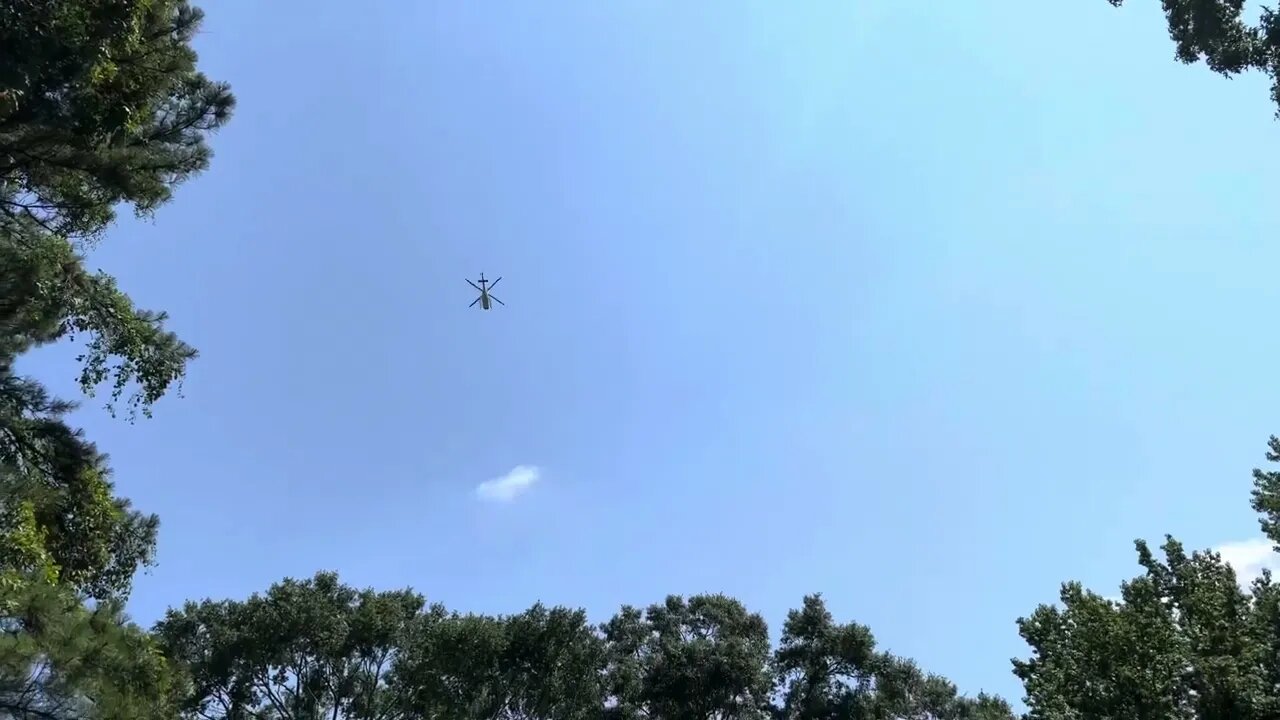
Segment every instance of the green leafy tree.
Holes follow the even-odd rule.
[[[130,205],[139,214],[150,214],[171,198],[175,187],[206,168],[211,156],[206,137],[229,119],[235,100],[225,84],[211,81],[198,70],[190,42],[201,25],[202,13],[185,0],[11,0],[0,6],[0,269],[0,330],[16,323],[28,348],[80,333],[87,338],[81,384],[88,392],[110,379],[113,403],[132,382],[141,387],[129,402],[145,411],[180,377],[194,350],[163,329],[164,314],[136,309],[110,276],[85,272],[76,241],[97,239],[114,219],[117,205]],[[27,348],[0,348],[0,357],[10,360]]]
[[[943,677],[923,673],[913,662],[876,650],[874,638],[869,628],[855,623],[837,624],[818,594],[805,597],[801,608],[789,612],[773,661],[781,701],[777,713],[779,720],[872,720],[878,718],[929,718],[935,720],[1012,720],[1012,709],[1001,699],[982,694],[975,698],[960,697],[955,686]]]
[[[490,616],[445,614],[442,608],[416,621],[404,651],[396,663],[393,673],[400,706],[408,717],[429,717],[444,720],[467,720],[499,717],[508,704],[509,693],[505,686],[502,660],[506,649],[505,629],[499,619]]]
[[[228,720],[260,719],[265,720],[386,720],[400,717],[399,704],[387,688],[393,662],[410,626],[421,613],[425,600],[411,591],[378,592],[354,589],[341,583],[335,573],[319,573],[306,581],[287,579],[243,602],[229,601],[189,603],[181,610],[170,611],[154,630],[166,655],[180,665],[191,681],[191,691],[182,704],[183,717]]]
[[[605,651],[603,641],[588,620],[584,610],[561,607],[547,608],[539,603],[522,613],[504,617],[505,650],[502,661],[504,681],[511,716],[533,720],[574,720],[598,718],[603,699],[603,674]]]
[[[1162,0],[1170,37],[1175,43],[1177,60],[1190,65],[1203,61],[1212,71],[1230,77],[1252,70],[1264,71],[1272,80],[1272,99],[1280,109],[1280,16],[1272,8],[1260,6],[1257,22],[1249,22],[1246,18],[1245,0]],[[1125,0],[1107,0],[1114,6],[1121,6]]]
[[[64,421],[74,404],[52,397],[37,380],[17,375],[14,365],[21,355],[43,345],[81,334],[86,339],[80,381],[87,394],[108,381],[113,405],[131,385],[139,387],[128,402],[145,413],[180,377],[195,352],[163,328],[164,315],[137,309],[107,274],[87,272],[74,241],[97,237],[112,220],[116,204],[131,204],[138,212],[149,213],[169,198],[174,187],[206,166],[210,156],[204,137],[228,118],[234,102],[225,85],[210,81],[197,71],[190,40],[200,25],[201,13],[183,0],[16,0],[0,8],[0,542],[38,537],[45,546],[42,561],[16,551],[0,553],[0,571],[22,572],[40,564],[78,591],[96,598],[125,594],[136,567],[151,560],[157,520],[131,510],[127,501],[114,496],[105,457]]]
[[[465,720],[498,720],[508,718],[531,720],[575,720],[599,717],[603,703],[604,647],[583,611],[537,604],[525,612],[511,616],[445,615],[439,608],[421,617],[415,628],[412,639],[396,662],[395,683],[407,716]]]
[[[52,397],[38,381],[15,373],[17,358],[32,349],[67,338],[85,337],[80,385],[90,395],[104,382],[111,385],[110,408],[135,384],[129,405],[145,413],[180,377],[195,351],[163,328],[164,314],[137,309],[108,274],[86,272],[76,241],[97,238],[114,217],[115,205],[128,204],[145,215],[169,199],[175,186],[206,167],[210,156],[205,137],[228,119],[234,101],[225,85],[210,81],[197,71],[190,41],[200,24],[201,13],[184,0],[18,0],[0,5],[0,543],[40,541],[43,553],[0,552],[0,572],[24,572],[37,567],[91,597],[123,596],[138,565],[151,560],[157,522],[114,496],[105,457],[64,421],[74,404]]]
[[[664,603],[652,605],[644,611],[627,606],[602,627],[609,653],[606,675],[609,695],[609,716],[622,720],[647,717],[668,720],[744,720],[770,717],[773,684],[769,666],[770,648],[767,626],[762,617],[749,611],[738,601],[722,595],[699,595],[686,599],[670,595]]]
[[[95,318],[103,320],[86,354],[84,384],[91,387],[105,370],[105,362],[116,346],[127,346],[140,336],[127,313],[116,313],[124,296],[105,297],[113,291],[110,283],[84,275],[64,240],[40,233],[21,238],[0,234],[0,366],[0,542],[19,531],[21,522],[34,521],[48,552],[52,568],[77,590],[96,598],[126,594],[136,568],[151,561],[158,520],[132,510],[127,500],[115,497],[105,456],[65,421],[74,404],[52,397],[38,380],[18,375],[13,366],[22,354],[65,335],[68,327]],[[162,393],[175,369],[163,360],[152,364],[153,354],[144,352],[120,365],[119,377],[143,376],[146,394]],[[22,556],[16,553],[0,553],[0,570],[15,569]],[[137,348],[150,344],[144,339]]]
[[[64,419],[72,404],[52,398],[38,381],[16,375],[12,366],[19,355],[57,336],[70,314],[56,310],[83,300],[59,287],[70,273],[80,273],[77,264],[46,250],[67,248],[65,241],[36,232],[21,238],[0,232],[0,450],[0,717],[64,720],[99,718],[164,718],[171,709],[171,673],[145,633],[125,622],[117,603],[127,596],[136,570],[153,558],[157,519],[132,510],[128,501],[115,495],[105,457]],[[100,600],[94,609],[83,605],[84,597]],[[94,292],[91,282],[80,289]]]
[[[1014,660],[1015,674],[1024,682],[1030,720],[1062,720],[1080,718],[1161,718],[1260,720],[1280,716],[1280,589],[1267,571],[1247,589],[1240,588],[1235,572],[1217,553],[1205,551],[1188,554],[1179,541],[1167,536],[1160,560],[1144,541],[1136,541],[1139,562],[1145,572],[1122,585],[1120,600],[1111,600],[1084,589],[1078,582],[1063,585],[1059,605],[1043,605],[1019,623],[1020,632],[1031,648],[1031,658]],[[1280,542],[1280,473],[1255,470],[1253,501],[1264,531],[1273,542]],[[1268,460],[1280,462],[1280,439],[1271,437]]]
[[[106,272],[90,273],[83,268],[83,259],[67,239],[32,229],[27,221],[27,233],[0,233],[0,332],[0,380],[8,384],[6,400],[12,412],[35,414],[48,411],[41,402],[27,396],[41,392],[29,389],[37,383],[14,377],[13,363],[23,353],[65,339],[84,338],[79,383],[85,393],[91,395],[105,382],[111,382],[111,408],[132,385],[138,388],[128,399],[129,406],[146,412],[179,379],[196,352],[163,327],[165,314],[137,309]]]
[[[200,13],[183,0],[11,0],[0,4],[0,717],[51,720],[172,717],[174,676],[147,635],[128,623],[118,610],[138,567],[152,558],[157,522],[114,494],[105,457],[65,420],[74,404],[52,397],[38,381],[16,374],[15,362],[32,348],[80,335],[85,341],[80,382],[87,394],[108,382],[112,408],[131,385],[130,409],[144,412],[180,378],[194,351],[163,328],[164,315],[137,309],[106,274],[85,271],[81,244],[96,240],[113,220],[116,205],[131,205],[138,214],[149,214],[170,198],[174,187],[204,168],[210,159],[205,137],[228,118],[233,102],[227,88],[200,75],[189,43],[200,23]]]

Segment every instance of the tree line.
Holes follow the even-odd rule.
[[[724,595],[672,596],[646,608],[624,607],[606,623],[594,627],[581,609],[536,605],[515,615],[491,616],[451,612],[410,590],[358,590],[342,584],[334,573],[321,573],[308,580],[287,579],[244,601],[203,601],[170,612],[154,629],[163,651],[185,668],[193,691],[182,698],[181,710],[192,717],[357,718],[362,720],[412,718],[770,718],[774,717],[925,718],[1010,718],[1009,706],[995,697],[964,698],[943,678],[926,674],[909,661],[878,650],[868,627],[837,623],[818,596],[805,597],[803,607],[788,614],[777,649],[772,649],[765,620]]]
[[[148,630],[129,622],[123,611],[135,573],[153,560],[159,522],[116,493],[106,458],[67,418],[75,404],[14,369],[19,357],[47,343],[79,341],[80,385],[88,397],[105,388],[107,409],[142,416],[181,379],[197,352],[165,327],[165,314],[136,307],[108,273],[87,271],[83,252],[103,237],[120,207],[151,214],[211,162],[210,135],[230,119],[235,101],[228,87],[201,74],[191,44],[203,14],[186,0],[0,0],[0,720],[285,720],[548,719],[998,720],[1017,716],[1006,700],[986,694],[964,695],[950,682],[878,647],[869,627],[836,620],[816,593],[787,614],[775,645],[763,618],[726,595],[671,596],[648,607],[624,607],[604,623],[593,624],[580,609],[538,605],[500,617],[450,611],[407,589],[379,591],[349,587],[333,573],[283,580],[248,598],[187,602]],[[1188,552],[1170,536],[1157,552],[1137,541],[1139,571],[1113,600],[1067,582],[1057,600],[1016,621],[1029,655],[1012,661],[1029,719],[1280,718],[1280,590],[1268,572],[1244,589],[1215,552]],[[1163,5],[1178,59],[1230,75],[1253,69],[1277,77],[1280,25],[1268,9],[1253,26],[1242,21],[1242,1],[1164,0]],[[1280,472],[1255,470],[1251,503],[1265,534],[1280,547]],[[1267,460],[1280,463],[1280,439],[1270,438]]]

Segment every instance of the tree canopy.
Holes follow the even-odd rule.
[[[307,580],[285,580],[243,601],[202,601],[170,612],[154,630],[164,653],[185,668],[193,683],[182,705],[185,718],[305,720],[324,717],[350,720],[453,719],[462,720],[614,718],[809,720],[829,719],[934,718],[941,720],[999,720],[1014,716],[1006,702],[986,695],[966,699],[946,679],[921,672],[913,662],[874,650],[875,640],[865,626],[836,624],[819,596],[811,596],[787,618],[781,644],[773,650],[764,618],[724,595],[671,596],[644,609],[626,606],[604,624],[592,626],[583,610],[537,604],[516,615],[491,616],[451,612],[409,590],[378,592],[343,586],[335,573],[323,572]]]
[[[35,348],[63,340],[82,340],[80,387],[90,396],[102,384],[110,385],[110,408],[124,397],[132,412],[145,412],[179,380],[195,351],[163,328],[164,314],[137,309],[108,273],[86,271],[81,252],[101,237],[122,204],[148,215],[170,198],[176,186],[208,166],[210,154],[205,137],[229,118],[234,102],[226,86],[203,77],[190,44],[202,14],[184,0],[12,0],[0,4],[0,718],[52,720],[173,717],[181,679],[148,632],[130,624],[120,611],[138,568],[152,560],[158,522],[115,494],[106,457],[66,419],[76,404],[53,396],[37,379],[17,374],[17,359]]]
[[[23,720],[76,720],[93,717],[103,720],[159,720],[173,717],[180,688],[178,677],[148,632],[128,622],[114,601],[91,608],[84,606],[79,599],[55,584],[40,581],[18,584],[0,578],[0,718]]]
[[[207,166],[210,154],[205,137],[229,118],[234,102],[227,87],[200,74],[190,42],[200,24],[201,12],[184,0],[19,0],[0,5],[0,269],[0,498],[0,537],[23,540],[25,551],[0,557],[0,570],[53,574],[76,591],[98,599],[126,595],[134,571],[152,557],[158,519],[133,511],[127,501],[114,495],[105,456],[65,420],[74,403],[53,397],[38,380],[16,374],[18,357],[43,345],[83,335],[81,386],[89,395],[104,382],[110,383],[112,404],[136,385],[128,404],[145,412],[179,380],[195,351],[163,328],[164,314],[137,309],[109,275],[85,270],[79,244],[97,238],[113,220],[116,205],[127,204],[148,213],[170,198],[174,187]]]
[[[86,272],[77,251],[81,244],[98,239],[115,217],[116,207],[124,204],[149,215],[171,198],[175,187],[206,168],[212,155],[206,137],[229,119],[235,102],[226,84],[211,81],[198,70],[190,42],[201,24],[202,13],[185,0],[13,0],[0,7],[0,266],[7,270],[0,282],[0,328],[23,339],[20,346],[0,348],[7,357],[33,346],[80,334],[86,337],[81,384],[88,392],[109,380],[114,402],[134,382],[140,387],[129,402],[146,410],[179,378],[195,351],[163,329],[164,314],[137,309],[108,274]]]
[[[1188,552],[1170,535],[1161,547],[1162,560],[1141,540],[1135,542],[1142,573],[1121,586],[1119,600],[1108,599],[1075,583],[1064,584],[1058,605],[1044,605],[1018,623],[1021,634],[1033,651],[1029,659],[1015,661],[1015,673],[1025,684],[1030,720],[1097,717],[1134,718],[1275,718],[1280,711],[1280,588],[1267,570],[1247,588],[1240,587],[1235,571],[1216,552]],[[1254,470],[1253,507],[1269,540],[1280,545],[1280,472]],[[1280,463],[1280,439],[1272,436],[1267,460]]]
[[[1260,6],[1256,22],[1248,21],[1245,0],[1161,0],[1170,36],[1174,43],[1176,59],[1187,64],[1202,62],[1214,72],[1230,77],[1252,70],[1262,71],[1271,79],[1271,96],[1280,118],[1280,17],[1273,8]],[[1126,0],[1107,0],[1112,6],[1120,7]]]
[[[227,120],[235,102],[226,84],[212,82],[196,69],[196,55],[189,44],[201,24],[202,12],[184,0],[9,0],[0,9],[0,216],[9,227],[30,220],[51,233],[66,237],[97,237],[112,220],[116,204],[129,203],[140,213],[149,213],[171,198],[174,187],[207,167],[211,155],[204,137]]]

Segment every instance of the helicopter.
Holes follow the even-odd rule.
[[[502,278],[501,276],[493,281],[487,281],[482,272],[477,284],[469,279],[466,280],[471,286],[480,292],[480,296],[475,299],[468,307],[473,307],[479,302],[482,310],[489,310],[493,307],[490,301],[495,301],[499,304],[505,306],[503,302],[495,296],[491,294],[491,290]]]

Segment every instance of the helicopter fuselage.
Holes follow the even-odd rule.
[[[493,281],[488,281],[482,272],[478,283],[466,280],[472,287],[479,291],[480,295],[470,304],[473,306],[479,303],[482,310],[488,310],[492,309],[492,303],[497,302],[503,304],[501,300],[491,295],[489,291],[491,287],[496,285],[502,278],[500,277]]]

